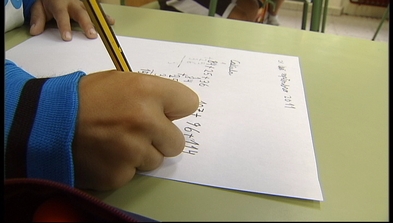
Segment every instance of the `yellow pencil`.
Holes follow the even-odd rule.
[[[86,9],[94,25],[96,30],[100,36],[113,62],[115,66],[118,71],[132,71],[130,66],[127,61],[122,49],[112,29],[106,20],[106,17],[100,4],[95,0],[83,0]]]

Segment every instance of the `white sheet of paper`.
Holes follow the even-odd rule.
[[[176,80],[187,85],[199,94],[201,102],[199,109],[191,116],[174,122],[183,131],[186,141],[186,146],[182,154],[173,158],[166,158],[162,166],[153,171],[142,173],[151,176],[204,185],[251,192],[323,201],[323,197],[319,180],[303,85],[299,57],[280,55],[191,44],[169,42],[118,36],[119,41],[133,70]],[[78,70],[82,70],[88,73],[115,68],[100,39],[90,40],[84,37],[82,33],[75,32],[72,42],[62,42],[57,29],[45,31],[42,35],[31,38],[6,52],[6,58],[12,60],[27,71],[37,77],[46,77],[63,75]]]

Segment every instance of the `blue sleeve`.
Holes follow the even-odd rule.
[[[27,148],[24,150],[26,154],[22,154],[18,151],[16,157],[25,157],[25,161],[13,158],[13,149],[18,147],[12,144],[11,135],[22,135],[22,130],[25,124],[15,126],[19,119],[31,115],[19,111],[20,106],[23,95],[29,96],[29,92],[26,92],[26,83],[33,80],[41,80],[34,77],[19,67],[11,61],[5,60],[5,147],[5,176],[7,179],[7,173],[12,173],[16,169],[25,166],[25,176],[19,177],[37,178],[50,180],[74,186],[74,174],[72,150],[72,146],[76,124],[79,100],[78,101],[79,94],[78,89],[80,78],[86,74],[80,71],[62,76],[50,78],[46,79],[41,88],[37,100],[37,107],[34,112],[31,130],[29,132],[27,140]]]
[[[35,0],[23,0],[23,10],[25,22],[29,23],[30,22],[31,14],[31,8],[32,6],[35,2]]]

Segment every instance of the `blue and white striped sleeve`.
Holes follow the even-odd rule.
[[[5,151],[4,161],[5,165],[5,178],[22,178],[24,177],[45,179],[63,183],[74,187],[74,174],[72,150],[72,146],[76,125],[79,99],[78,89],[80,78],[86,74],[80,71],[62,76],[51,78],[36,78],[31,75],[19,67],[11,61],[5,60],[5,67]]]

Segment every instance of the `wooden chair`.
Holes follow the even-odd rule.
[[[384,21],[385,21],[389,14],[390,2],[390,0],[350,0],[350,2],[355,4],[362,5],[367,5],[381,7],[387,7],[381,20],[373,37],[372,36],[372,41],[374,41],[382,26]]]
[[[372,38],[372,41],[374,41],[382,26],[384,21],[385,21],[389,13],[389,11],[390,3],[389,3],[380,22],[374,35]]]

